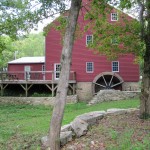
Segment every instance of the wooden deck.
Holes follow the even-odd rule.
[[[44,85],[49,89],[52,94],[53,97],[58,85],[59,80],[54,78],[55,74],[54,76],[55,72],[53,71],[42,72],[40,71],[32,71],[30,72],[0,72],[0,86],[1,96],[5,95],[4,94],[4,92],[8,85],[20,85],[20,86],[25,92],[26,98],[28,95],[28,93],[30,89],[31,89],[33,85],[35,85],[39,84]],[[75,94],[76,79],[76,75],[75,72],[70,72],[69,88],[71,89],[73,95],[74,94]]]

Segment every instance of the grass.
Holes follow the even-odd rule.
[[[48,106],[44,106],[40,105],[41,106],[21,105],[10,105],[6,104],[4,105],[0,105],[0,148],[1,150],[10,149],[39,149],[39,142],[40,138],[48,132],[51,114],[52,114],[52,107]],[[66,106],[64,115],[63,124],[63,125],[71,122],[76,116],[87,112],[94,111],[105,110],[111,108],[129,108],[138,107],[139,105],[139,100],[137,99],[135,100],[116,101],[110,102],[106,102],[99,104],[91,106],[87,106],[85,103],[69,104]],[[114,133],[114,139],[117,134],[112,132],[111,130],[112,137]]]
[[[135,112],[125,114],[115,115],[108,115],[103,118],[100,122],[100,123],[92,127],[85,136],[78,138],[64,146],[62,150],[67,150],[70,146],[72,147],[76,147],[77,150],[150,150],[150,119],[144,120],[143,120],[138,117],[139,111],[133,111]]]

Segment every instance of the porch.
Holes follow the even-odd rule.
[[[10,71],[6,72],[0,72],[0,86],[1,96],[3,96],[6,88],[10,85],[20,85],[20,89],[21,88],[25,91],[25,95],[27,98],[29,90],[31,89],[33,85],[44,85],[48,88],[52,95],[53,96],[55,95],[58,85],[59,80],[59,76],[58,72],[50,71],[32,71],[28,72],[20,71]],[[71,71],[70,74],[69,84],[69,88],[71,92],[71,94],[75,94],[76,78],[76,73],[73,71]]]

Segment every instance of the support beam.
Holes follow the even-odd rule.
[[[25,94],[27,98],[28,96],[28,85],[26,83],[25,88]]]
[[[3,84],[0,85],[1,89],[1,96],[5,95],[4,94],[4,92],[5,88],[9,85],[7,84],[5,85]]]
[[[54,83],[52,83],[52,97],[54,97]]]
[[[77,94],[76,93],[76,86],[73,82],[73,95]]]
[[[4,92],[3,88],[3,84],[0,85],[1,89],[1,96],[3,96]]]
[[[52,88],[47,84],[45,84],[48,88],[51,92],[52,90]]]
[[[26,98],[28,95],[28,91],[33,85],[34,84],[30,84],[29,88],[27,83],[26,85],[25,83],[25,87],[23,84],[20,84],[20,85],[23,89],[25,92]]]

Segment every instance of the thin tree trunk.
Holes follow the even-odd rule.
[[[64,39],[64,43],[62,51],[61,60],[61,71],[58,86],[55,103],[52,116],[50,125],[49,138],[49,144],[50,150],[60,150],[60,132],[62,120],[63,118],[64,110],[66,102],[66,98],[67,94],[69,77],[70,73],[70,69],[72,53],[73,42],[74,40],[74,35],[76,27],[79,12],[81,5],[81,1],[83,0],[72,0],[71,2],[71,6],[69,14],[68,23]]]
[[[140,102],[140,117],[143,118],[149,118],[150,116],[150,1],[148,0],[146,0],[143,4],[142,1],[138,0],[139,6],[141,7],[140,14],[141,31],[141,35],[142,39],[145,43],[146,49],[145,47],[144,60],[144,68],[143,72],[142,87]],[[144,18],[144,10],[148,11],[147,12],[146,16]],[[146,19],[146,23],[144,22]]]

